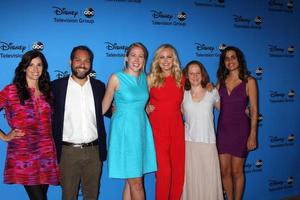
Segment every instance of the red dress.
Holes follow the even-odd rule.
[[[156,175],[156,200],[179,200],[183,189],[184,177],[184,164],[185,160],[184,156],[185,152],[184,145],[185,145],[184,134],[184,128],[181,111],[181,105],[183,98],[183,79],[182,82],[181,87],[177,87],[175,79],[171,76],[167,76],[164,83],[161,87],[152,87],[150,90],[150,104],[155,107],[149,118],[153,131],[156,153],[158,168]]]
[[[15,85],[12,84],[5,87],[0,93],[0,109],[4,108],[7,121],[11,129],[19,129],[25,132],[25,136],[20,138],[11,140],[8,144],[4,175],[4,183],[11,184],[33,185],[46,184],[56,185],[59,184],[59,169],[57,163],[54,142],[52,138],[51,117],[51,109],[49,105],[45,100],[44,96],[42,95],[37,98],[26,100],[24,106],[20,104]],[[34,91],[33,88],[30,92],[32,97],[33,95]]]

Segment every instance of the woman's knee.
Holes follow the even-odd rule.
[[[130,188],[136,191],[142,191],[144,190],[143,183],[142,179],[140,178],[136,179],[132,179],[128,180],[128,185],[129,183]]]
[[[232,169],[232,175],[235,179],[243,177],[244,173],[243,171],[243,167],[236,167]]]
[[[220,166],[221,176],[224,178],[231,176],[231,172],[232,170],[230,166],[231,165],[222,165]]]

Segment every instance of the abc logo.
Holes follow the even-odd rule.
[[[219,45],[219,50],[222,51],[226,48],[226,44],[222,43]]]
[[[256,19],[255,17],[254,21],[256,25],[260,25],[262,22],[262,18],[260,16],[256,16]]]
[[[44,48],[44,47],[43,43],[38,41],[38,42],[33,43],[32,48],[32,49],[37,50],[43,50]]]
[[[84,14],[87,18],[91,18],[95,15],[95,11],[91,8],[86,8],[84,12]]]
[[[262,114],[259,114],[258,117],[258,122],[260,122],[264,119],[263,118]]]
[[[255,72],[257,76],[261,76],[263,73],[263,68],[262,67],[258,67],[255,71]]]
[[[257,160],[255,164],[257,168],[261,168],[263,165],[263,161],[261,160]]]
[[[294,141],[295,137],[294,134],[290,134],[287,139],[290,143],[291,142]]]
[[[186,13],[184,12],[179,12],[177,16],[177,17],[180,21],[184,21],[186,18]]]
[[[289,185],[293,183],[293,177],[291,176],[289,176],[287,180],[287,182]]]
[[[295,96],[295,91],[293,90],[289,90],[288,94],[288,98],[289,97],[291,98]]]
[[[293,9],[294,5],[292,0],[289,0],[287,4],[288,9]]]
[[[89,75],[89,77],[94,78],[96,78],[96,72],[93,70],[92,70]]]
[[[291,53],[295,52],[294,51],[294,46],[292,45],[291,44],[288,48],[288,52]]]

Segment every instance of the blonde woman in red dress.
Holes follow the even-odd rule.
[[[184,179],[184,164],[185,160],[184,156],[185,152],[184,128],[181,111],[181,105],[183,97],[183,90],[184,80],[175,48],[169,44],[163,44],[156,50],[153,61],[151,65],[151,71],[148,77],[148,85],[150,92],[150,101],[147,107],[150,121],[153,131],[158,168],[156,175],[156,200],[179,200],[182,194]]]

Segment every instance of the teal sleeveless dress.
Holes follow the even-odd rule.
[[[149,95],[146,77],[145,73],[141,73],[138,78],[132,75],[122,72],[115,73],[119,81],[119,88],[114,95],[114,101],[115,111],[111,119],[109,140],[108,147],[108,173],[110,178],[124,178],[122,179],[141,177],[146,173],[153,172],[157,170],[155,150],[152,131],[147,115],[145,111],[145,106],[148,100]]]

